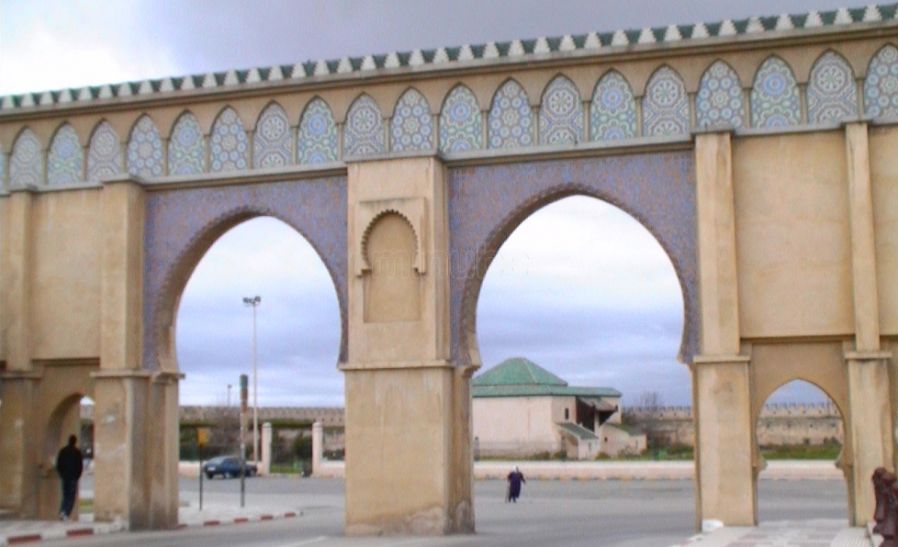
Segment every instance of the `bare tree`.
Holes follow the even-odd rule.
[[[667,440],[663,428],[663,399],[660,393],[653,391],[645,391],[639,397],[638,402],[637,425],[641,427],[646,433],[648,447],[651,449],[657,449],[666,444]]]

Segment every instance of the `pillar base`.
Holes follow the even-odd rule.
[[[696,356],[692,365],[694,410],[696,425],[696,447],[697,515],[699,528],[703,520],[718,520],[729,526],[752,526],[756,524],[756,494],[752,462],[752,434],[749,363],[749,357],[737,355],[715,355],[711,356]]]
[[[472,465],[469,442],[458,442],[459,437],[469,439],[469,427],[455,415],[470,406],[468,378],[458,373],[454,366],[438,367],[365,369],[345,367],[346,405],[346,535],[439,535],[474,532],[474,517],[471,500]],[[456,436],[456,427],[468,433]]]

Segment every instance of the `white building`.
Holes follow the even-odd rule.
[[[646,435],[621,425],[621,393],[611,388],[569,386],[567,382],[525,358],[511,358],[484,372],[472,380],[474,447],[479,456],[496,457],[528,457],[538,455],[554,455],[562,451],[571,459],[593,459],[600,453],[615,456],[625,453],[637,454],[646,449]]]

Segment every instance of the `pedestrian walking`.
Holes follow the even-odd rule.
[[[81,476],[83,468],[83,460],[81,451],[77,447],[77,436],[71,435],[68,440],[68,444],[59,451],[56,460],[56,470],[60,477],[62,485],[62,499],[60,507],[60,520],[64,521],[69,519],[71,515],[77,495],[78,487],[78,482]]]
[[[507,501],[516,502],[521,493],[522,483],[526,483],[523,473],[520,470],[518,466],[515,466],[514,470],[510,472],[507,478],[508,485],[507,494]]]

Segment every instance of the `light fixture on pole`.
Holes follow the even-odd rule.
[[[253,406],[253,460],[259,462],[258,429],[257,368],[256,317],[257,308],[261,301],[261,297],[257,295],[253,297],[244,297],[242,302],[246,305],[252,307],[253,311],[252,357]]]

